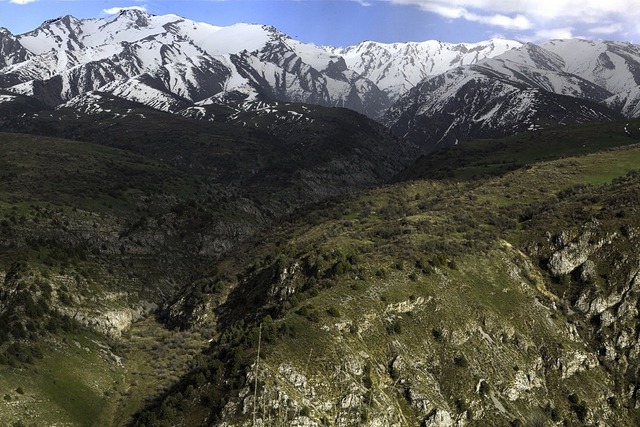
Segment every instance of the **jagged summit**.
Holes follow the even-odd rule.
[[[484,42],[476,43],[462,43],[456,44],[433,40],[421,42],[397,43],[383,43],[372,41],[367,41],[351,47],[329,50],[343,56],[349,68],[370,79],[394,101],[427,77],[442,73],[456,66],[472,64],[486,58],[496,56],[511,49],[520,47],[521,43],[515,41],[500,39],[491,39]]]
[[[344,106],[375,117],[380,115],[393,101],[427,75],[436,74],[454,62],[469,63],[500,53],[495,41],[474,45],[442,48],[423,44],[394,44],[395,60],[385,66],[379,61],[362,69],[356,55],[382,55],[384,49],[379,47],[366,54],[363,47],[342,49],[324,48],[298,41],[272,26],[242,23],[224,27],[193,21],[174,15],[153,15],[137,9],[127,9],[114,16],[97,19],[77,19],[69,15],[45,22],[38,28],[16,37],[16,48],[29,52],[20,63],[0,69],[2,88],[29,96],[44,91],[48,103],[61,104],[86,91],[95,90],[112,93],[172,111],[182,107],[183,100],[198,102],[208,99],[226,99],[229,93],[241,93],[248,99],[265,99],[312,103],[329,106]],[[210,81],[218,82],[214,93]],[[429,61],[441,65],[437,67],[427,65]]]
[[[69,15],[48,21],[33,31],[16,36],[0,31],[0,89],[36,97],[52,106],[61,105],[89,91],[100,91],[170,112],[179,112],[191,105],[224,104],[230,100],[250,100],[297,102],[348,108],[386,122],[401,135],[419,135],[420,145],[475,135],[462,128],[482,129],[482,135],[512,131],[514,122],[519,129],[595,118],[638,115],[640,94],[640,47],[626,43],[580,40],[556,40],[540,45],[496,38],[476,43],[448,43],[436,40],[402,43],[384,43],[368,41],[346,48],[322,47],[296,40],[273,26],[241,23],[229,26],[220,26],[194,21],[175,15],[153,15],[137,9],[127,9],[114,16],[97,19],[77,19]],[[530,102],[508,107],[514,99],[550,99],[559,96],[571,97],[566,101],[545,101],[543,110]],[[503,116],[500,121],[505,127],[498,130],[492,122],[496,114]],[[418,123],[432,123],[426,129]],[[565,114],[555,111],[570,108]],[[416,121],[414,113],[424,118]],[[418,93],[428,87],[429,93]],[[594,108],[590,102],[601,104]]]

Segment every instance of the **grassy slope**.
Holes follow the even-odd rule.
[[[640,120],[628,120],[599,123],[591,123],[552,128],[533,132],[529,132],[505,138],[467,141],[463,144],[438,151],[425,156],[398,176],[397,180],[405,180],[426,178],[461,180],[476,179],[484,176],[499,175],[514,169],[544,161],[552,160],[564,157],[578,156],[604,149],[627,145],[640,138]]]
[[[134,325],[126,336],[116,341],[106,340],[104,336],[85,331],[60,334],[53,338],[43,338],[46,347],[41,358],[18,369],[7,366],[0,366],[0,392],[3,398],[0,402],[0,424],[4,426],[23,421],[24,425],[123,426],[129,422],[131,415],[157,395],[165,391],[186,372],[192,359],[198,354],[206,341],[197,333],[169,332],[151,318]]]
[[[136,196],[145,192],[155,192],[164,185],[170,186],[181,178],[177,172],[169,167],[154,163],[147,162],[143,157],[128,152],[97,145],[59,139],[19,134],[0,134],[0,142],[3,153],[0,163],[2,172],[2,198],[5,203],[15,203],[35,201],[46,201],[54,204],[72,206],[82,209],[87,208],[100,212],[112,211],[113,207],[128,211],[136,208]],[[116,206],[107,207],[115,201]]]
[[[566,312],[553,308],[558,297],[549,290],[554,281],[518,248],[523,241],[563,226],[563,222],[542,224],[533,229],[525,229],[534,215],[563,208],[563,200],[578,191],[592,192],[609,191],[601,185],[640,167],[640,146],[533,164],[526,168],[465,182],[419,180],[387,187],[310,213],[303,220],[284,225],[257,245],[243,247],[219,266],[219,272],[207,281],[227,284],[235,288],[220,312],[220,324],[228,328],[241,320],[263,324],[258,417],[279,422],[305,416],[319,422],[344,425],[369,419],[412,426],[434,415],[435,407],[474,424],[520,422],[526,425],[553,419],[579,424],[593,417],[619,424],[633,423],[637,413],[615,410],[602,403],[615,387],[611,373],[596,361],[588,337],[572,335]],[[209,412],[220,391],[216,360],[227,363],[227,373],[245,393],[253,393],[252,376],[238,378],[237,368],[255,363],[258,326],[228,330],[203,369],[210,382],[194,400],[170,399],[163,406],[188,405],[183,414]],[[227,421],[251,424],[253,400],[234,401],[241,413],[212,411]],[[533,378],[526,397],[511,401],[507,396],[524,375]],[[587,361],[569,374],[556,364],[569,364],[577,353]],[[169,411],[159,415],[169,425],[186,419]],[[602,207],[595,201],[581,214],[585,221]],[[197,382],[195,374],[184,379],[183,388]],[[633,142],[626,137],[612,145]],[[564,150],[555,157],[563,157],[572,150]],[[581,190],[585,183],[599,185]],[[405,362],[393,365],[399,355]],[[475,391],[483,379],[482,393]],[[283,393],[292,400],[283,402]]]
[[[43,358],[30,365],[25,365],[20,369],[15,369],[5,366],[0,367],[0,389],[5,397],[0,404],[0,423],[7,425],[20,421],[28,425],[53,425],[60,422],[69,425],[95,425],[96,420],[102,419],[104,410],[108,407],[113,396],[120,388],[123,377],[121,368],[116,364],[111,352],[102,344],[104,337],[87,332],[63,334],[54,339],[46,340],[47,348]],[[18,388],[22,393],[17,392]]]
[[[204,417],[219,400],[219,382],[206,383],[221,372],[217,360],[226,361],[230,379],[254,360],[258,328],[244,330],[236,323],[250,311],[255,317],[245,319],[248,324],[268,314],[275,320],[265,326],[263,360],[265,372],[271,368],[276,382],[261,386],[263,397],[274,396],[278,386],[304,405],[275,413],[275,405],[259,407],[274,419],[306,413],[316,418],[362,417],[363,412],[339,409],[335,404],[328,409],[308,400],[278,368],[288,362],[336,402],[352,394],[345,374],[372,391],[364,404],[370,417],[379,416],[389,408],[396,408],[390,416],[407,423],[417,414],[403,394],[408,393],[402,382],[426,370],[423,360],[410,360],[409,368],[390,369],[397,355],[429,354],[428,360],[439,360],[430,374],[438,383],[457,378],[442,395],[433,394],[428,381],[410,389],[454,413],[464,412],[464,405],[495,405],[489,391],[485,402],[470,393],[481,377],[499,378],[513,363],[529,367],[537,358],[536,352],[522,352],[516,341],[537,344],[542,339],[555,343],[566,343],[561,312],[556,319],[546,316],[547,308],[535,308],[530,317],[518,315],[545,295],[533,268],[519,252],[508,248],[498,238],[518,244],[528,208],[558,202],[556,195],[584,182],[603,183],[640,165],[640,150],[633,148],[547,163],[474,182],[416,181],[378,190],[310,212],[304,219],[281,227],[242,248],[220,264],[218,273],[205,280],[205,294],[213,289],[232,292],[218,319],[231,345],[215,347],[211,356],[194,358],[206,369],[192,372],[172,390],[182,393],[155,413],[167,421],[178,414],[191,413],[187,426]],[[205,341],[196,332],[173,335],[147,319],[118,343],[108,342],[125,362],[119,367],[77,331],[75,337],[91,351],[74,352],[73,335],[69,335],[70,344],[48,347],[44,358],[20,371],[8,370],[1,390],[10,395],[5,408],[20,408],[13,412],[0,411],[11,422],[20,418],[26,422],[41,413],[48,421],[66,420],[79,426],[91,423],[83,411],[90,404],[100,424],[120,423],[151,397],[176,384]],[[170,167],[113,149],[60,140],[6,134],[2,136],[7,155],[1,197],[2,217],[19,230],[23,215],[28,229],[41,220],[36,206],[46,206],[46,214],[81,222],[94,213],[103,221],[138,209],[141,192],[157,202],[148,204],[152,214],[161,217],[172,204],[166,202],[167,195],[190,198],[202,192],[202,184]],[[504,331],[498,326],[507,318],[515,318],[514,334],[507,330],[506,357],[488,369],[465,355],[481,348],[489,359],[494,353],[476,326],[495,339]],[[49,249],[4,248],[1,254],[5,271],[12,262],[26,257],[45,270],[50,270]],[[602,393],[597,383],[609,384],[606,374],[598,369],[572,377],[557,393],[581,386],[585,396]],[[516,264],[526,285],[505,290],[495,284],[514,281],[505,273]],[[55,377],[70,391],[69,399],[51,399],[56,390],[46,379]],[[70,262],[74,270],[82,263],[77,259],[51,256],[56,274]],[[135,171],[124,183],[107,179],[116,171]],[[509,408],[511,419],[528,417],[525,406]],[[573,403],[557,399],[563,414],[571,420]],[[360,350],[370,355],[349,365],[349,356]],[[89,264],[109,261],[105,254],[82,261]],[[451,327],[462,316],[469,316],[469,326]],[[535,323],[542,319],[549,324],[544,335]],[[94,364],[95,376],[83,367]],[[27,150],[24,159],[17,154],[24,146]],[[266,292],[275,286],[277,298]],[[519,374],[505,375],[505,383]],[[280,282],[285,267],[290,273]],[[25,398],[14,389],[22,386]],[[58,182],[71,183],[61,188]]]
[[[10,356],[11,366],[1,366],[0,391],[10,399],[0,401],[0,424],[7,425],[21,420],[29,425],[52,425],[59,422],[74,425],[122,425],[144,400],[167,388],[188,366],[188,362],[205,341],[197,334],[180,335],[168,332],[152,319],[134,327],[127,337],[114,340],[88,331],[74,323],[51,334],[45,331],[59,312],[80,312],[104,318],[112,315],[99,313],[135,307],[143,300],[157,300],[161,291],[157,281],[168,290],[181,275],[177,262],[185,269],[196,265],[198,259],[187,253],[189,235],[205,225],[195,222],[196,212],[209,211],[212,218],[225,216],[225,193],[174,168],[122,150],[86,143],[36,136],[1,133],[0,143],[0,279],[18,262],[25,263],[30,273],[23,278],[26,285],[49,282],[53,290],[43,301],[48,311],[25,316],[21,303],[11,296],[12,284],[0,282],[0,293],[5,292],[0,312],[7,311],[10,322],[0,325],[3,340],[15,341],[16,329],[27,330],[25,337],[18,340],[26,352],[35,343],[31,363],[23,363]],[[170,235],[181,229],[175,244],[149,246],[142,250],[137,242],[157,232]],[[176,213],[176,206],[189,221],[185,224]],[[111,351],[121,356],[123,365],[118,364]],[[180,263],[180,250],[190,259]],[[151,218],[145,223],[140,223],[140,218]],[[23,395],[14,391],[22,387]]]

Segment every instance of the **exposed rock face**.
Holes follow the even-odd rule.
[[[418,321],[433,312],[451,310],[446,300],[433,296],[429,298],[421,297],[386,305],[379,313],[360,313],[371,326],[355,330],[332,321],[309,327],[323,331],[329,349],[315,347],[295,360],[281,360],[276,353],[261,358],[257,373],[255,363],[247,374],[244,388],[228,402],[219,426],[252,426],[254,412],[257,426],[285,422],[297,425],[322,425],[326,420],[337,426],[397,426],[412,425],[435,426],[461,426],[490,421],[497,424],[517,419],[533,423],[535,415],[516,409],[523,407],[553,408],[565,399],[571,384],[587,380],[582,388],[600,387],[591,378],[606,376],[596,356],[588,350],[588,341],[577,333],[574,326],[558,320],[564,316],[552,299],[545,304],[532,303],[525,318],[511,324],[503,322],[497,314],[485,309],[468,313],[463,322],[443,325],[431,330],[407,333],[387,328],[394,335],[384,350],[377,348],[381,326],[408,318]],[[509,282],[501,282],[499,294],[517,292],[533,301],[541,295],[531,280],[531,261],[511,247],[504,246],[500,253],[500,270],[509,271]],[[274,290],[287,283],[295,290],[301,274],[293,259],[273,273]],[[591,410],[610,421],[618,419],[605,401]],[[453,286],[451,273],[439,269],[438,286],[451,292]],[[274,301],[275,293],[266,295],[267,301]],[[585,422],[590,414],[579,414]],[[257,374],[259,386],[254,388]]]
[[[428,417],[422,424],[426,427],[451,427],[455,425],[454,421],[451,416],[450,413],[444,410],[434,410],[433,414]]]
[[[603,398],[615,403],[614,408],[637,408],[640,401],[636,386],[638,379],[639,331],[638,309],[640,302],[640,259],[634,249],[640,244],[635,226],[625,225],[615,230],[607,223],[591,220],[576,228],[561,231],[556,238],[549,240],[550,255],[548,265],[549,273],[555,276],[567,275],[563,283],[567,288],[559,295],[572,314],[577,327],[573,333],[588,343],[589,352],[575,352],[571,359],[557,362],[563,379],[582,371],[601,367],[616,374],[613,378],[615,389],[626,390],[615,399],[610,395]]]
[[[574,239],[570,239],[569,233],[565,232],[561,233],[557,239],[557,249],[551,256],[549,260],[549,269],[551,273],[557,276],[573,272],[576,268],[586,263],[591,255],[606,244],[611,244],[616,234],[602,237],[598,237],[596,233],[598,226],[597,222],[588,224],[586,229],[581,231],[578,237]],[[587,264],[584,268],[588,269],[586,275],[593,269]]]
[[[97,332],[112,337],[118,337],[135,321],[149,314],[157,308],[156,304],[144,301],[137,302],[136,307],[128,307],[122,302],[127,299],[127,294],[104,293],[99,296],[103,303],[98,304],[78,292],[70,295],[68,291],[76,289],[74,277],[62,275],[43,277],[37,269],[30,266],[26,263],[16,263],[5,276],[4,284],[0,286],[0,301],[4,307],[0,310],[0,316],[16,319],[20,322],[34,322],[44,325],[51,324],[51,317],[60,317],[69,319]]]
[[[91,310],[72,308],[62,306],[55,308],[58,312],[70,318],[91,329],[108,336],[113,337],[120,337],[122,333],[130,327],[132,323],[142,318],[151,313],[157,308],[157,304],[142,301],[142,305],[136,308],[125,307],[118,309],[114,308],[102,307]]]

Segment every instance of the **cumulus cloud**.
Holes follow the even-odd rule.
[[[570,27],[562,28],[544,29],[536,31],[535,35],[535,39],[541,40],[564,39],[573,38],[574,34],[573,33],[574,29]]]
[[[461,18],[466,20],[509,29],[516,29],[523,30],[532,28],[532,24],[525,16],[518,14],[512,17],[502,14],[484,14],[472,12],[467,7],[458,6],[436,2],[419,2],[419,5],[423,10],[434,13],[449,19],[459,19]],[[410,3],[406,1],[394,1],[398,3]]]
[[[508,30],[528,31],[530,35],[565,35],[572,34],[578,26],[591,34],[609,34],[620,33],[631,29],[636,30],[636,24],[640,18],[640,8],[637,0],[443,0],[386,0],[396,4],[419,6],[423,10],[437,14],[447,19],[462,19]]]
[[[577,19],[586,22],[597,22],[603,15],[616,14],[624,15],[628,14],[639,15],[637,0],[617,0],[613,1],[593,0],[471,0],[390,0],[391,2],[401,4],[413,4],[425,8],[431,8],[435,6],[445,8],[462,8],[479,11],[483,11],[489,14],[495,13],[512,15],[519,14],[550,19],[563,18]]]
[[[145,6],[130,6],[126,7],[114,7],[106,9],[103,9],[102,13],[109,15],[119,14],[121,12],[125,10],[137,10],[145,12],[147,12],[147,7]]]
[[[624,30],[624,26],[620,23],[612,23],[612,24],[601,26],[594,27],[589,29],[589,32],[593,34],[600,34],[604,35],[609,34],[613,34],[621,32]]]

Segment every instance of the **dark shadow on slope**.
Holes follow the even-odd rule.
[[[584,155],[622,146],[634,144],[640,142],[640,120],[635,119],[623,121],[601,122],[567,126],[560,126],[547,129],[527,132],[500,139],[485,139],[471,140],[430,153],[421,157],[412,165],[399,174],[393,181],[397,182],[425,179],[459,181],[467,181],[494,176],[500,176],[510,171],[538,163],[567,157]]]

